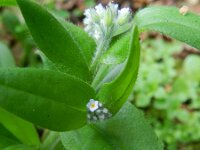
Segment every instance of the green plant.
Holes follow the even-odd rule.
[[[94,149],[120,149],[127,150],[134,149],[136,150],[163,149],[162,143],[158,140],[156,136],[141,112],[134,107],[130,102],[126,102],[133,88],[138,73],[140,57],[140,49],[139,34],[144,31],[149,30],[154,30],[166,34],[195,47],[200,49],[199,29],[200,21],[200,17],[194,14],[189,12],[185,15],[180,14],[177,8],[167,7],[152,7],[139,11],[132,20],[129,10],[124,8],[119,13],[117,5],[110,3],[105,10],[104,6],[99,5],[94,9],[89,9],[85,11],[86,18],[84,22],[86,25],[85,31],[78,27],[68,22],[63,21],[59,16],[53,15],[43,7],[29,0],[16,0],[25,20],[30,32],[40,51],[39,52],[44,64],[44,69],[22,68],[0,68],[0,106],[7,111],[44,128],[58,132],[49,132],[42,143],[38,145],[38,138],[32,135],[35,141],[29,145],[19,138],[19,143],[27,145],[34,149],[64,149],[60,144],[60,140],[66,149],[83,149],[87,150]],[[1,1],[0,5],[16,5],[15,0],[11,1]],[[24,145],[18,145],[12,142],[4,147],[11,145],[23,149]],[[58,141],[57,143],[49,144],[52,141]],[[31,134],[35,133],[35,130],[30,130]],[[7,128],[7,122],[2,125]],[[58,147],[54,146],[59,143]]]
[[[163,141],[168,144],[168,149],[172,144],[176,147],[181,144],[186,146],[187,145],[192,145],[193,142],[197,142],[200,134],[199,121],[200,114],[199,110],[200,106],[200,88],[199,84],[200,78],[198,71],[200,66],[200,56],[192,54],[189,55],[184,59],[172,57],[176,53],[181,53],[183,48],[181,44],[177,42],[173,42],[167,43],[160,40],[146,40],[142,46],[142,54],[141,58],[143,63],[140,65],[140,69],[137,82],[135,86],[132,99],[136,106],[144,109],[148,115],[152,118],[151,120],[157,134]]]

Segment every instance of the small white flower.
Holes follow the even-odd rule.
[[[101,4],[99,4],[94,8],[86,9],[84,13],[85,17],[86,17],[83,21],[85,25],[85,31],[89,33],[90,36],[94,38],[97,44],[101,43],[101,42],[104,38],[104,41],[109,41],[117,30],[118,30],[119,26],[130,23],[131,13],[130,9],[128,8],[124,8],[120,10],[119,9],[118,4],[115,4],[111,2],[105,7]]]
[[[102,4],[98,4],[95,8],[96,11],[98,15],[102,18],[103,17],[105,13],[105,9]]]
[[[102,103],[93,99],[90,99],[90,100],[87,105],[87,111],[88,109],[87,118],[89,123],[94,123],[98,121],[102,121],[107,119],[111,117],[112,115],[107,108],[103,107]]]
[[[118,11],[118,6],[119,8],[118,4],[113,4],[115,3],[110,2],[108,5],[112,11],[113,15],[116,16]]]
[[[117,21],[119,25],[122,25],[128,22],[131,17],[131,13],[129,12],[131,12],[129,8],[123,8],[120,10],[118,10],[118,19],[117,20],[119,21]]]
[[[99,105],[98,107],[99,102],[94,100],[95,99],[90,99],[89,103],[87,104],[87,108],[92,112],[93,112],[99,108]]]

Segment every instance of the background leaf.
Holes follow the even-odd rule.
[[[71,35],[58,21],[58,20],[45,9],[41,6],[35,3],[28,0],[17,0],[19,6],[27,24],[30,31],[35,41],[40,49],[58,68],[60,70],[67,73],[75,76],[84,80],[85,81],[90,81],[91,79],[91,75],[89,69],[82,53],[79,47],[76,42]]]
[[[95,93],[93,89],[87,84],[69,75],[57,72],[45,70],[35,69],[14,69],[8,70],[0,69],[0,106],[11,112],[20,116],[25,119],[30,121],[34,123],[53,130],[57,130],[61,131],[74,129],[78,128],[82,126],[86,123],[86,105],[90,98],[94,98]]]
[[[61,139],[66,149],[70,150],[71,146],[75,146],[75,150],[94,150],[92,149],[99,150],[103,149],[110,150],[162,150],[163,148],[162,144],[157,138],[155,134],[149,125],[146,121],[142,113],[138,110],[131,104],[128,101],[119,112],[112,118],[103,122],[92,125],[88,125],[80,129],[75,131],[65,132],[61,133]]]
[[[176,39],[186,43],[196,48],[200,49],[200,35],[199,37],[200,31],[200,16],[197,15],[189,12],[185,15],[181,15],[179,12],[179,9],[172,7],[151,7],[143,9],[137,13],[134,20],[138,26],[139,30],[142,31],[150,30],[157,31],[172,37]]]
[[[197,82],[200,81],[200,75],[199,71],[200,65],[200,57],[195,55],[190,55],[192,56],[188,56],[185,60],[184,64],[183,68],[184,66],[184,72],[182,72],[186,75],[187,79],[192,79],[192,80]]]
[[[2,43],[0,43],[0,67],[2,68],[11,67],[15,67],[15,62],[13,57],[10,51],[7,46]]]
[[[32,124],[26,121],[25,121],[18,117],[8,112],[0,107],[0,123],[16,137],[22,142],[27,145],[35,146],[39,146],[40,143],[36,130]]]

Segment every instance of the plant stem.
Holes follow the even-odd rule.
[[[90,68],[90,69],[92,72],[96,72],[98,67],[99,61],[101,57],[108,47],[111,40],[112,35],[111,33],[112,29],[111,27],[110,31],[108,31],[100,42],[99,46],[97,46],[97,49],[91,65]]]

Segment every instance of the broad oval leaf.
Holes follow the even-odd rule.
[[[144,117],[143,113],[136,108],[131,104],[128,101],[117,114],[112,118],[103,122],[92,125],[88,125],[80,129],[74,131],[66,132],[61,133],[61,139],[63,144],[67,150],[75,149],[78,150],[100,150],[104,149],[109,150],[162,150],[163,146]]]
[[[80,48],[77,42],[78,41],[75,41],[70,32],[68,32],[58,20],[44,8],[41,6],[29,0],[17,0],[19,6],[27,24],[30,31],[35,41],[42,52],[56,65],[58,69],[62,71],[75,76],[85,81],[86,81],[90,82],[92,77],[88,67],[87,63],[84,58],[83,53]]]
[[[2,43],[0,43],[0,67],[2,68],[11,67],[15,67],[15,62],[13,57],[10,51],[7,46]]]
[[[131,39],[129,43],[129,55],[127,59],[126,63],[123,69],[119,75],[118,74],[117,78],[110,82],[103,85],[97,94],[97,99],[103,102],[106,106],[111,112],[116,113],[125,102],[130,94],[134,85],[135,81],[137,77],[139,65],[140,57],[140,50],[139,37],[137,27],[134,26],[131,33]]]
[[[142,31],[150,30],[157,31],[172,37],[176,39],[186,43],[196,48],[200,49],[200,16],[194,14],[189,12],[185,15],[183,15],[179,13],[179,9],[172,7],[151,7],[143,9],[137,13],[134,20],[138,26],[139,30]]]
[[[75,129],[83,126],[86,122],[86,105],[90,98],[94,98],[95,94],[93,89],[89,85],[74,77],[66,74],[52,71],[36,69],[0,69],[0,106],[13,113],[21,117],[38,125],[54,130],[62,131]]]
[[[34,146],[39,146],[40,142],[38,137],[37,132],[34,126],[30,123],[8,112],[0,107],[0,123],[8,130],[23,143],[27,145]]]

